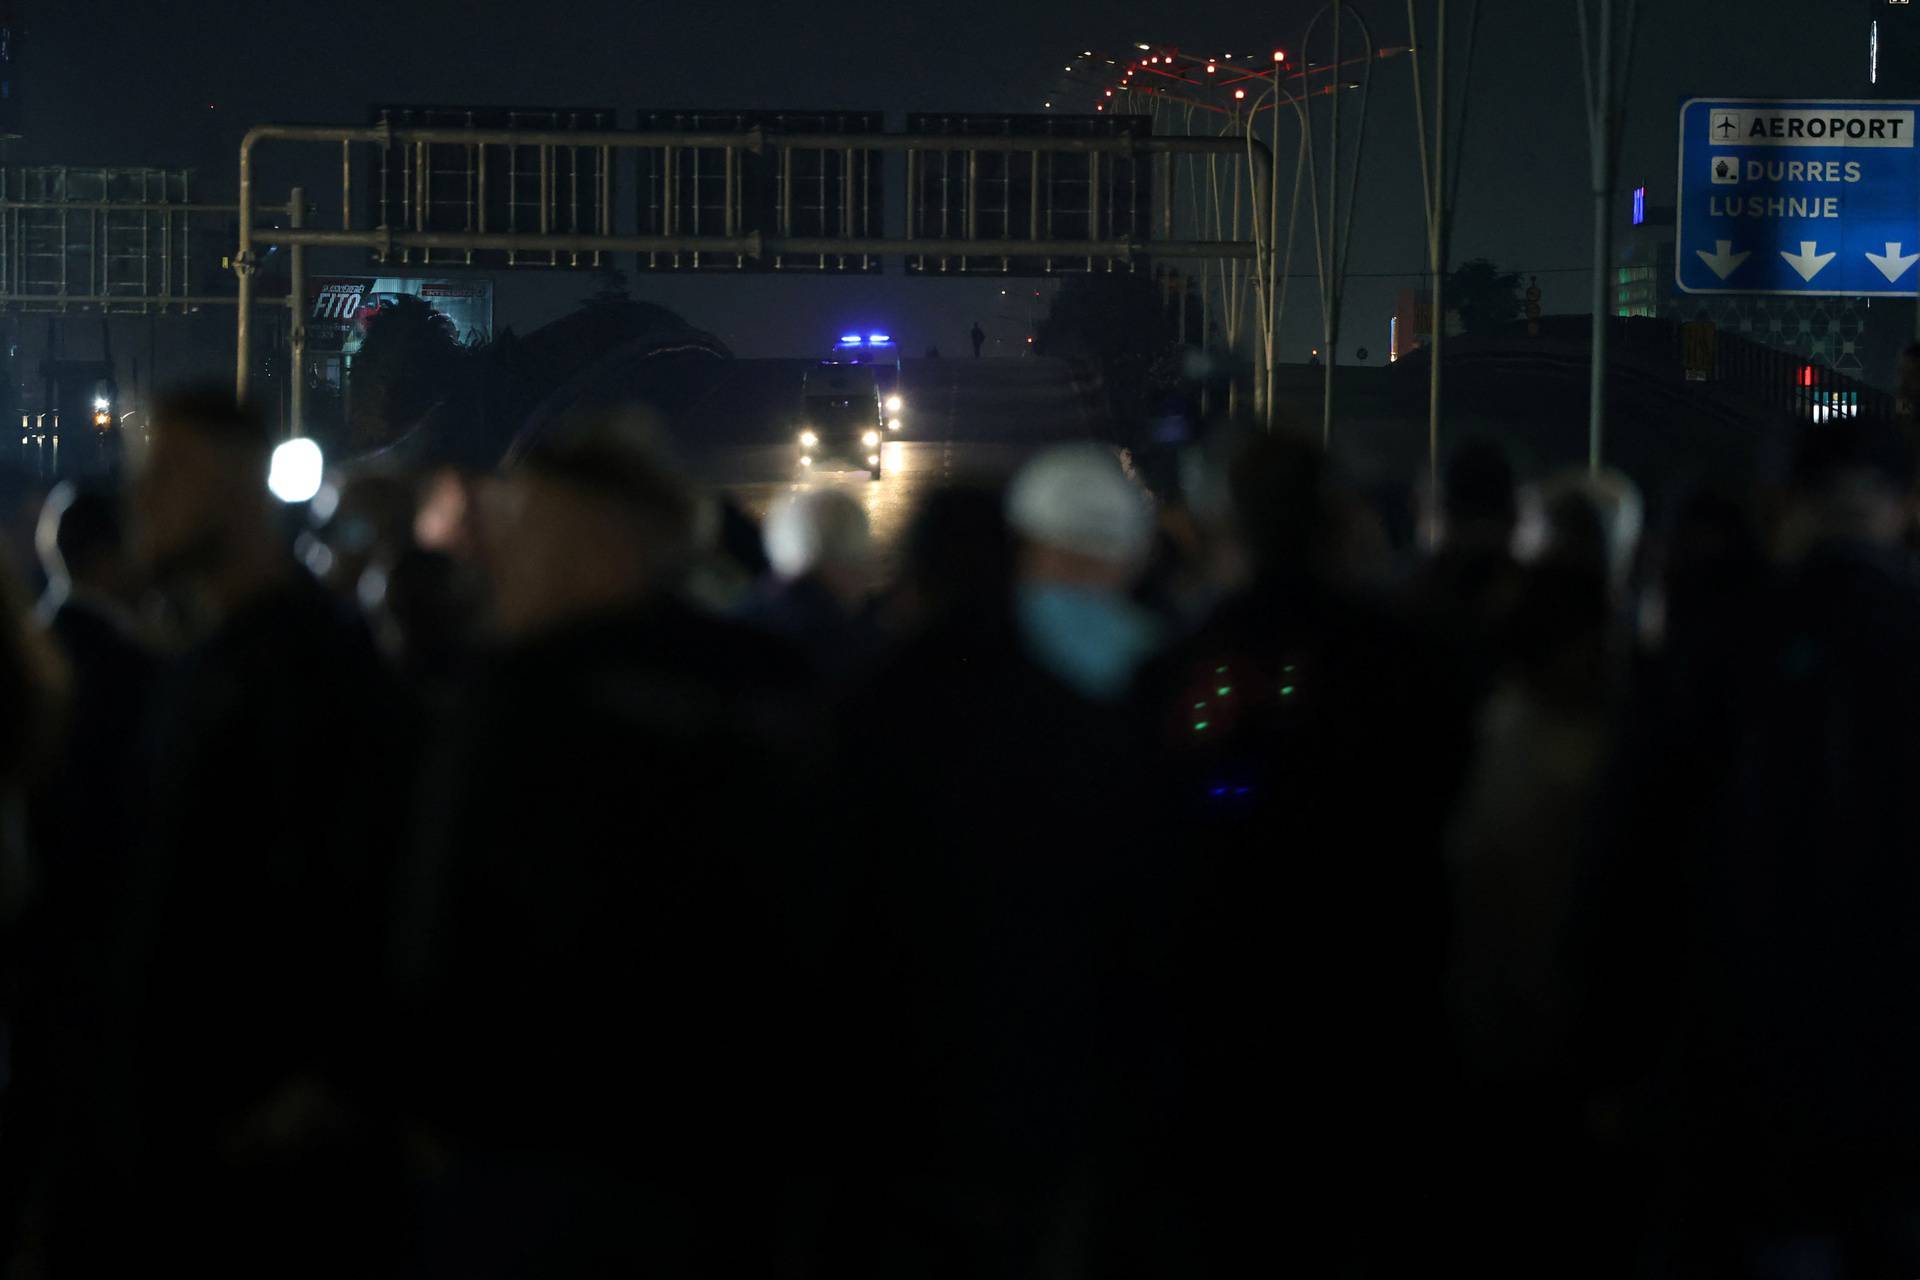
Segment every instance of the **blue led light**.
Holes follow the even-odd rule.
[[[839,341],[843,345],[861,345],[862,341],[861,335],[857,334],[850,334],[846,335],[842,335]]]
[[[884,344],[891,341],[890,335],[883,333],[873,333],[868,335],[868,341],[874,344]]]

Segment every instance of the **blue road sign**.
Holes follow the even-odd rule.
[[[1787,294],[1833,296],[1916,296],[1920,273],[1920,142],[1915,136],[1918,102],[1720,99],[1688,100],[1680,110],[1677,283],[1683,292],[1699,294]]]

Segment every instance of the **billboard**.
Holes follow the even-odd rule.
[[[315,355],[337,353],[351,359],[365,339],[368,324],[380,308],[404,296],[420,297],[449,319],[460,342],[471,346],[491,338],[493,287],[491,280],[424,279],[388,276],[328,276],[312,278],[308,283],[312,301],[307,320],[307,351]]]

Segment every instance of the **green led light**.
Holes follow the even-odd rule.
[[[1216,674],[1225,674],[1229,669],[1225,666],[1216,667]]]
[[[1199,721],[1194,724],[1194,729],[1196,732],[1203,731],[1209,727],[1210,721]]]
[[[1291,685],[1281,687],[1280,692],[1282,696],[1291,696],[1295,691],[1295,687]]]
[[[1204,702],[1198,702],[1194,704],[1194,710],[1199,711],[1204,710],[1207,704]]]
[[[1217,696],[1224,697],[1230,695],[1231,691],[1231,686],[1222,686],[1217,689]]]
[[[1296,667],[1290,664],[1283,667],[1283,671],[1290,674],[1296,671]]]

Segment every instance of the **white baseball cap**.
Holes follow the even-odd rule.
[[[1014,478],[1007,496],[1007,519],[1014,531],[1029,541],[1118,564],[1140,563],[1148,556],[1154,531],[1150,496],[1126,474],[1112,450],[1090,443],[1054,447],[1033,458]]]

